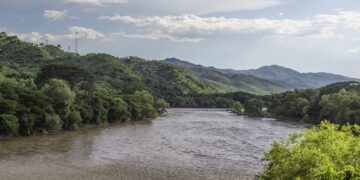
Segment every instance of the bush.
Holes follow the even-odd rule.
[[[48,84],[46,84],[42,87],[41,91],[51,99],[52,99],[52,105],[56,113],[63,119],[65,119],[70,111],[70,106],[74,103],[75,99],[75,93],[73,92],[65,81],[56,79],[51,79]]]
[[[230,110],[232,113],[236,113],[238,115],[242,115],[243,113],[243,108],[242,104],[238,101],[235,102],[231,105]]]
[[[155,107],[157,112],[161,113],[165,112],[167,108],[170,108],[169,102],[168,104],[165,100],[161,99],[157,99],[156,101],[155,99]]]
[[[270,151],[266,153],[265,158],[269,162],[262,173],[260,179],[285,179],[327,179],[360,179],[360,138],[358,135],[359,126],[346,125],[341,127],[333,124],[327,121],[323,121],[320,125],[308,130],[304,130],[303,132],[293,134],[286,142],[275,142]]]
[[[18,133],[19,127],[19,123],[17,117],[13,115],[7,114],[1,114],[0,117],[0,132],[4,135],[17,135]]]
[[[124,121],[128,120],[130,117],[130,113],[128,109],[128,104],[120,97],[116,97],[110,100],[110,106],[108,116],[108,120],[109,122]]]
[[[254,98],[253,99],[249,99],[249,100],[245,102],[244,107],[244,113],[249,116],[259,117],[263,116],[263,115],[262,111],[264,104],[261,100]]]
[[[46,112],[44,120],[43,127],[46,130],[59,130],[61,129],[61,125],[62,123],[60,118],[57,114],[47,113]]]
[[[79,112],[73,109],[72,108],[69,114],[64,122],[63,127],[63,129],[68,130],[78,130],[80,125],[82,121],[82,120],[81,116]]]

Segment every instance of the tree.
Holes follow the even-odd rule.
[[[19,123],[17,117],[13,115],[9,114],[0,114],[0,133],[4,135],[17,135],[18,133],[19,127]]]
[[[154,99],[151,94],[147,91],[136,91],[135,93],[127,97],[127,101],[130,106],[130,108],[132,116],[133,119],[140,120],[147,117],[148,118],[155,117],[157,114],[156,110],[154,106]]]
[[[127,121],[130,117],[130,113],[129,111],[127,102],[125,101],[120,97],[116,97],[112,99],[111,98],[110,104],[108,116],[108,121],[110,122],[123,121]]]
[[[260,116],[260,118],[263,114],[262,112],[263,106],[264,106],[263,101],[260,100],[255,98],[252,98],[245,102],[244,107],[244,113],[249,116],[254,116],[256,117]]]
[[[77,112],[75,109],[71,108],[69,115],[67,117],[64,122],[64,126],[63,124],[64,129],[69,130],[78,130],[81,124],[82,120],[82,118],[78,110]]]
[[[68,120],[67,119],[70,112],[70,108],[73,104],[74,103],[76,94],[71,90],[66,82],[62,80],[55,79],[51,79],[49,82],[42,87],[41,91],[52,100],[52,106],[57,114],[58,114],[63,122],[63,129],[67,129],[73,125],[71,124],[67,124]]]
[[[167,108],[170,108],[170,106],[165,100],[161,99],[157,99],[156,101],[155,99],[155,105],[154,105],[155,107],[157,112],[161,113],[165,112]]]
[[[230,108],[231,112],[236,113],[238,115],[242,115],[243,113],[243,109],[244,109],[242,105],[239,101],[235,101],[235,103],[234,101]]]
[[[319,103],[320,109],[320,114],[318,118],[321,119],[329,119],[331,122],[339,124],[344,124],[348,123],[355,124],[357,123],[360,124],[360,97],[357,93],[353,91],[349,92],[344,89],[340,91],[340,92],[332,94],[327,95],[323,95]]]

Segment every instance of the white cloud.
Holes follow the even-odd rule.
[[[68,13],[68,11],[66,10],[61,11],[53,10],[45,10],[43,14],[43,15],[46,19],[59,20],[63,20],[64,18]]]
[[[138,39],[155,40],[159,40],[164,39],[173,42],[184,42],[197,43],[201,41],[203,39],[197,38],[181,38],[177,37],[162,33],[163,32],[157,31],[159,32],[152,32],[149,34],[142,35],[138,34],[127,34],[122,32],[120,33],[113,33],[109,35],[112,37],[122,37],[134,39]]]
[[[206,14],[218,12],[240,11],[245,10],[257,10],[282,4],[290,0],[150,0],[152,1],[146,0],[130,0],[131,4],[133,4],[153,9],[169,10],[169,12],[180,14],[184,14],[188,13],[195,14]]]
[[[282,4],[289,0],[150,0],[152,1],[146,0],[62,0],[62,2],[83,4],[99,6],[105,6],[111,4],[117,4],[130,3],[133,5],[146,8],[168,10],[175,13],[183,13],[204,14],[218,12],[236,11],[247,10],[256,10],[274,6]]]
[[[250,19],[231,18],[219,17],[204,17],[188,14],[180,16],[161,16],[139,17],[123,16],[116,14],[113,16],[103,16],[98,19],[131,24],[132,24],[144,31],[148,31],[148,35],[143,35],[131,36],[135,38],[144,37],[150,37],[147,39],[171,39],[166,37],[172,37],[176,39],[203,39],[207,37],[220,35],[253,34],[260,36],[294,37],[299,38],[333,39],[340,39],[345,37],[345,32],[350,31],[355,31],[360,30],[360,13],[352,11],[339,11],[334,14],[323,15],[319,15],[309,19],[268,19],[264,18]]]
[[[63,40],[74,40],[76,37],[75,33],[78,32],[78,37],[79,39],[88,40],[102,40],[106,39],[106,35],[93,29],[82,27],[76,26],[74,26],[69,28],[69,33],[67,34],[58,35],[50,34],[42,34],[38,32],[32,32],[28,34],[18,33],[8,33],[11,35],[15,35],[19,37],[20,39],[36,43],[43,42],[47,40],[51,42],[55,42]]]
[[[33,32],[29,34],[23,34],[9,33],[9,35],[14,35],[18,36],[18,38],[28,41],[33,42],[38,42],[42,40],[44,36],[42,35],[38,32]]]
[[[65,2],[69,2],[83,4],[95,5],[99,6],[103,6],[109,4],[117,4],[128,3],[128,1],[126,0],[62,0]]]
[[[360,53],[360,47],[358,47],[351,49],[347,50],[348,53]]]
[[[117,21],[125,23],[130,23],[135,25],[139,27],[148,27],[151,29],[157,29],[168,33],[175,34],[185,34],[189,33],[208,34],[212,34],[216,32],[237,33],[252,33],[262,31],[273,31],[279,34],[298,34],[312,27],[309,21],[300,21],[284,19],[284,20],[256,19],[242,19],[219,17],[207,17],[203,18],[195,15],[186,14],[181,16],[156,16],[141,18],[136,18],[128,16],[122,16],[118,15],[112,16],[103,16],[98,19],[104,20]]]
[[[105,34],[104,34],[93,29],[82,27],[76,26],[74,26],[69,28],[70,32],[72,32],[73,35],[76,32],[80,33],[79,34],[79,38],[82,38],[92,40],[96,40],[101,39],[105,37]]]

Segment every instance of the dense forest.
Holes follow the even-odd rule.
[[[332,123],[343,125],[348,123],[351,124],[360,124],[360,83],[356,82],[340,82],[317,89],[309,89],[289,91],[281,93],[265,96],[256,96],[247,98],[244,102],[237,102],[236,107],[230,106],[235,113],[261,117],[282,117],[302,122],[314,124],[319,124],[324,120],[328,120]],[[237,108],[241,105],[242,108]],[[251,108],[249,110],[249,104]]]
[[[91,54],[83,56],[62,51],[59,47],[51,45],[36,45],[22,41],[15,37],[1,33],[0,40],[0,132],[4,135],[30,135],[36,132],[45,132],[55,130],[75,130],[85,124],[97,124],[110,123],[154,117],[163,112],[170,106],[165,100],[157,95],[163,93],[156,90],[162,90],[177,94],[184,94],[192,92],[207,92],[213,90],[180,70],[170,66],[158,66],[156,62],[148,62],[144,60],[132,57],[121,59],[105,54]],[[173,95],[164,93],[165,98]]]

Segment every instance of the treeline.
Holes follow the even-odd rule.
[[[346,82],[342,83],[337,83],[315,90],[297,90],[278,94],[265,98],[269,113],[276,116],[291,117],[297,118],[309,123],[317,124],[326,119],[333,123],[342,125],[347,123],[354,124],[360,124],[360,84],[356,82]]]
[[[240,102],[235,99],[236,103],[232,103],[229,109],[235,113],[241,115],[245,115],[261,117],[284,117],[313,124],[318,124],[325,119],[330,121],[332,123],[343,125],[348,123],[353,124],[360,124],[360,83],[356,82],[342,82],[329,85],[319,89],[310,89],[289,91],[281,93],[265,96],[260,96],[246,97],[244,101]]]
[[[22,66],[15,64],[4,63],[0,65],[0,133],[4,135],[30,135],[36,132],[44,132],[54,130],[75,130],[85,124],[98,124],[109,123],[155,117],[169,106],[164,100],[155,98],[147,91],[135,91],[129,94],[124,94],[102,82],[91,78],[88,80],[75,73],[73,77],[63,77],[60,72],[57,77],[53,74],[46,75],[49,71],[53,71],[59,66],[46,66],[41,69],[38,75],[26,66]],[[75,71],[76,67],[71,67],[72,71]],[[63,66],[60,70],[64,70]]]

